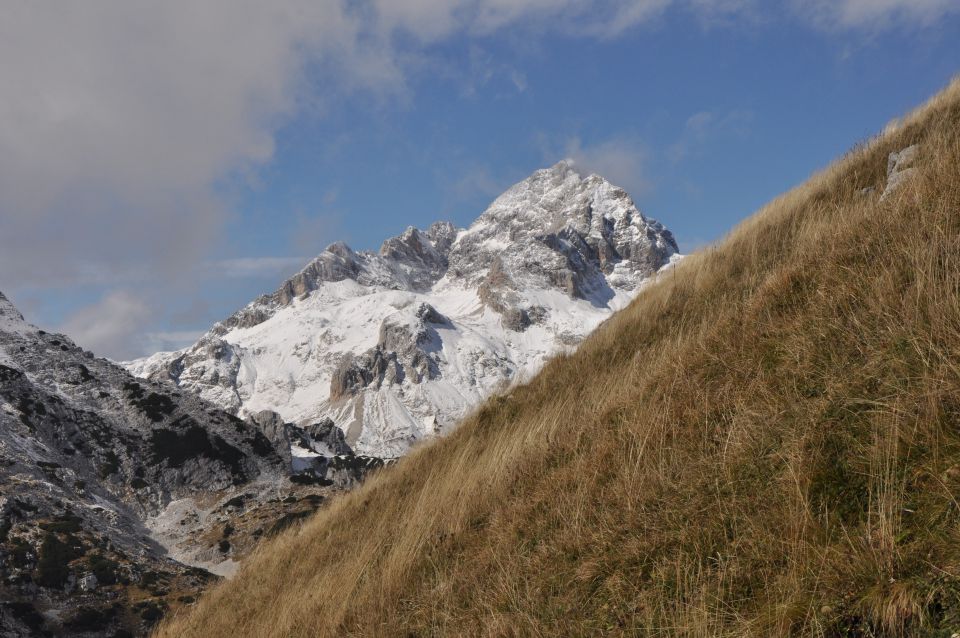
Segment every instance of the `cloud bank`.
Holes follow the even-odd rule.
[[[321,3],[281,0],[268,3],[213,1],[200,2],[165,2],[9,3],[0,24],[0,266],[5,281],[68,284],[89,270],[100,271],[139,262],[164,270],[191,264],[216,238],[227,212],[216,188],[217,181],[270,160],[276,123],[295,109],[304,60],[326,50],[350,57],[354,29],[344,13]]]

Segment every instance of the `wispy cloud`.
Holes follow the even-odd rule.
[[[290,232],[290,243],[293,249],[301,254],[314,256],[318,254],[331,243],[338,240],[349,241],[349,237],[345,236],[342,229],[342,214],[334,209],[329,209],[325,211],[315,212],[296,211],[295,220]]]
[[[960,13],[960,3],[955,0],[793,0],[794,9],[822,29],[830,31],[838,31],[850,29],[859,29],[874,30],[901,27],[923,27],[935,25],[938,21],[951,13]]]
[[[146,334],[141,341],[140,346],[141,353],[149,353],[171,351],[179,350],[193,344],[203,335],[204,330],[196,330],[151,332]]]
[[[139,356],[143,353],[142,342],[142,332],[151,315],[151,308],[141,297],[126,291],[113,292],[96,302],[82,308],[65,321],[60,330],[70,336],[80,346],[98,353],[108,352],[110,356],[119,359]]]
[[[701,111],[692,115],[687,119],[677,140],[666,149],[666,156],[671,163],[676,164],[693,155],[698,154],[703,147],[712,139],[722,135],[742,136],[749,131],[750,124],[753,119],[753,112],[745,109],[735,109],[719,115],[711,111]]]
[[[256,278],[275,275],[300,268],[307,264],[308,258],[302,257],[246,257],[221,260],[211,263],[212,269],[226,277],[237,278]]]
[[[205,331],[199,328],[164,330],[150,330],[158,315],[164,312],[157,304],[153,295],[144,293],[144,284],[150,280],[143,272],[131,274],[126,280],[118,275],[107,283],[116,288],[96,301],[79,308],[63,321],[56,329],[69,335],[80,345],[95,352],[120,360],[133,358],[161,350],[175,350],[194,342]],[[298,270],[309,260],[302,257],[245,257],[206,262],[196,268],[195,275],[201,288],[208,290],[213,286],[223,287],[225,280],[253,279],[268,281],[271,286]],[[195,300],[194,304],[168,317],[175,325],[195,325],[209,319],[210,306],[202,300]],[[127,286],[131,282],[142,285]]]
[[[519,92],[523,92],[527,90],[528,86],[528,81],[526,75],[519,70],[513,69],[510,74],[511,81]]]
[[[642,142],[629,134],[618,138],[602,141],[592,144],[584,144],[579,137],[573,137],[567,140],[564,150],[565,157],[571,159],[579,170],[585,173],[596,173],[604,176],[615,184],[624,188],[635,198],[651,190],[652,182],[647,175],[646,166],[647,151]]]
[[[495,175],[489,167],[484,165],[471,165],[464,169],[460,175],[448,181],[447,190],[458,200],[467,200],[477,197],[493,198],[503,192],[510,184],[509,180]]]

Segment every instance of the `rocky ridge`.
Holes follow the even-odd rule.
[[[126,370],[75,345],[69,338],[34,328],[0,293],[0,636],[142,634],[166,611],[191,602],[197,593],[216,578],[211,572],[228,574],[261,536],[274,533],[318,509],[331,490],[349,485],[380,464],[379,460],[355,457],[340,431],[326,422],[304,429],[289,424],[239,418],[171,385],[135,378]],[[295,464],[286,438],[278,444],[277,432],[300,437],[294,447],[310,458],[309,464]]]

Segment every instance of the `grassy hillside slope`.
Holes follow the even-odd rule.
[[[917,113],[754,215],[717,246],[691,256],[603,326],[572,356],[558,358],[530,383],[488,403],[449,437],[425,446],[295,530],[264,546],[235,579],[211,591],[191,612],[168,621],[160,636],[463,636],[648,635],[652,636],[949,635],[960,626],[960,85],[956,82]],[[889,153],[919,143],[918,173],[882,202]]]

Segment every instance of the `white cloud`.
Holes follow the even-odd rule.
[[[639,24],[658,15],[672,4],[674,0],[609,0],[604,2],[572,0],[485,0],[476,3],[475,18],[471,27],[477,33],[488,33],[496,31],[514,23],[547,22],[549,26],[572,35],[596,37],[614,37]]]
[[[195,343],[203,334],[205,330],[188,330],[184,331],[169,331],[153,332],[147,333],[141,344],[140,352],[135,356],[140,354],[179,350]]]
[[[795,8],[819,27],[829,30],[858,29],[872,30],[902,26],[931,26],[950,13],[960,13],[960,3],[955,0],[794,0]]]
[[[571,138],[566,144],[565,156],[573,161],[579,171],[585,173],[598,173],[626,190],[635,198],[647,192],[652,187],[645,171],[646,151],[640,142],[628,136],[621,138],[609,140],[592,145],[584,145],[578,137]]]
[[[513,69],[510,74],[511,80],[515,87],[519,92],[524,92],[528,87],[528,81],[526,75],[520,71]]]
[[[377,46],[360,46],[361,23],[336,0],[217,0],[144,3],[110,0],[66,4],[42,1],[7,3],[0,21],[0,288],[43,290],[87,284],[106,290],[136,284],[156,291],[145,304],[158,307],[179,291],[170,281],[191,279],[220,244],[229,209],[217,186],[233,176],[254,171],[273,157],[276,127],[311,98],[304,71],[311,63],[340,90],[396,91],[403,84],[390,56]],[[122,356],[129,344],[132,317],[150,320],[150,313],[119,292],[81,310],[64,324],[89,346],[112,356]],[[250,271],[251,263],[232,265]]]
[[[667,149],[667,158],[674,163],[678,163],[688,155],[692,146],[702,143],[705,139],[709,128],[715,119],[714,114],[706,110],[694,114],[687,119],[682,133],[679,139]]]
[[[97,302],[82,308],[71,316],[59,329],[70,337],[79,345],[96,353],[108,352],[112,357],[119,359],[142,355],[141,337],[143,329],[151,315],[150,306],[142,299],[128,292],[118,291],[109,294]]]
[[[301,92],[300,73],[308,56],[324,54],[349,59],[352,67],[371,68],[354,44],[357,27],[335,2],[280,0],[269,3],[177,0],[159,3],[104,1],[78,3],[32,2],[7,4],[0,26],[0,269],[6,282],[69,283],[78,271],[111,269],[141,260],[164,269],[192,261],[215,241],[226,216],[224,204],[217,194],[216,183],[234,172],[269,161],[273,153],[273,134],[280,119],[294,111]],[[372,72],[377,83],[389,72]]]
[[[304,257],[248,257],[221,260],[213,264],[216,271],[224,276],[235,278],[246,278],[270,276],[298,269],[306,265],[309,259]]]
[[[697,155],[708,141],[722,135],[728,135],[741,136],[747,133],[754,114],[750,110],[736,109],[720,115],[710,111],[702,111],[689,116],[678,139],[666,149],[666,157],[670,162],[675,164],[680,162],[692,155]]]
[[[703,26],[708,27],[729,25],[734,19],[748,23],[753,23],[760,19],[761,14],[759,10],[760,3],[756,0],[688,0],[690,12],[698,19]]]
[[[462,28],[463,13],[473,3],[468,0],[373,0],[373,13],[376,17],[376,28],[382,33],[391,33],[401,30],[413,35],[425,42],[436,41],[447,37],[453,32]]]
[[[458,200],[472,199],[478,196],[492,200],[510,186],[510,181],[494,174],[488,166],[479,164],[473,164],[464,168],[460,174],[455,177],[446,177],[442,180],[448,191]]]
[[[618,36],[632,28],[656,18],[672,6],[678,6],[706,22],[751,11],[757,0],[372,0],[375,30],[382,34],[402,32],[412,35],[422,43],[433,43],[450,37],[455,34],[486,35],[517,25],[532,31],[552,31],[571,36],[609,38]]]

